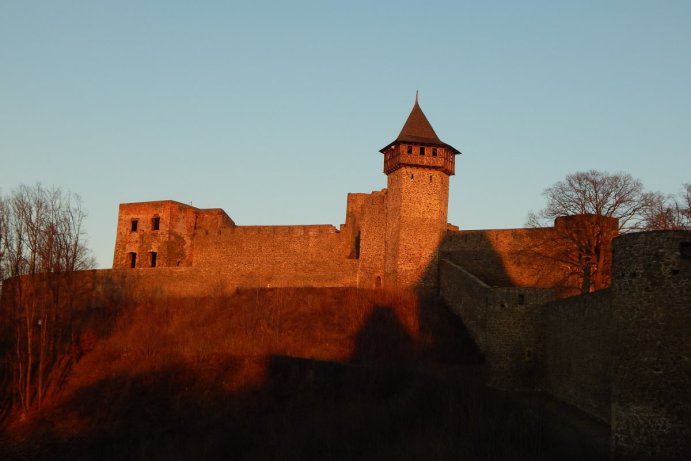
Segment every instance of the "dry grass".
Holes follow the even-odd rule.
[[[464,334],[462,325],[437,302],[421,301],[413,294],[349,289],[247,289],[228,296],[176,300],[172,302],[154,299],[109,308],[82,323],[90,349],[74,367],[67,383],[55,400],[26,422],[13,424],[3,445],[8,459],[456,459],[552,459],[543,435],[544,422],[484,388],[480,358]]]

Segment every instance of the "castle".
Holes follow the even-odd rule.
[[[173,201],[120,204],[113,268],[127,275],[131,290],[154,285],[166,297],[232,292],[242,287],[352,287],[376,289],[408,289],[439,295],[460,318],[485,358],[490,386],[515,390],[537,390],[577,408],[607,426],[613,459],[681,459],[691,448],[691,341],[687,340],[691,325],[691,232],[655,232],[618,236],[618,220],[590,215],[557,217],[553,227],[491,230],[464,230],[447,223],[449,184],[460,150],[440,140],[416,101],[399,135],[381,150],[388,187],[374,193],[348,193],[345,223],[338,228],[330,225],[284,226],[239,226],[222,209],[199,209]],[[590,242],[597,252],[584,252],[583,241]]]
[[[200,209],[170,200],[120,204],[113,269],[61,274],[69,295],[58,298],[86,310],[110,305],[127,294],[132,299],[231,296],[247,287],[347,287],[371,289],[408,290],[440,297],[460,319],[485,359],[488,385],[501,389],[536,391],[576,408],[606,428],[612,459],[684,459],[691,450],[691,237],[690,231],[645,232],[618,236],[618,220],[590,215],[557,217],[553,227],[491,230],[464,230],[447,223],[449,179],[455,172],[458,150],[440,140],[416,101],[399,135],[381,150],[388,187],[377,192],[348,194],[345,223],[338,228],[330,225],[282,226],[238,226],[222,209]],[[5,281],[0,304],[4,310],[19,304],[22,292],[51,294],[56,285],[38,275]],[[586,240],[598,251],[587,252]]]
[[[188,267],[217,270],[217,281],[227,286],[352,286],[364,288],[411,288],[432,293],[437,291],[440,254],[452,254],[455,261],[462,255],[466,269],[493,285],[556,288],[560,295],[577,294],[582,284],[582,271],[577,261],[570,266],[561,253],[573,250],[574,242],[565,237],[584,227],[592,216],[560,217],[553,228],[482,231],[463,231],[447,222],[449,179],[454,174],[459,150],[440,140],[419,105],[417,99],[398,136],[379,151],[383,156],[383,171],[387,177],[387,187],[374,193],[348,193],[345,222],[338,229],[330,225],[284,226],[239,226],[222,209],[200,209],[170,200],[120,204],[113,269],[132,268]],[[599,218],[604,256],[618,230],[616,220]],[[600,289],[608,284],[610,260],[607,256],[597,265]]]

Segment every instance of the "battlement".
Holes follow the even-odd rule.
[[[384,163],[384,173],[389,174],[393,172],[404,165],[411,165],[434,169],[439,169],[452,176],[455,170],[455,154],[451,149],[441,146],[426,146],[422,144],[399,144],[390,146],[384,153],[385,158]]]
[[[205,229],[200,229],[204,235],[217,235],[221,236],[231,234],[253,236],[261,235],[268,236],[289,236],[318,235],[340,233],[339,229],[332,225],[325,224],[323,225],[272,225],[250,226],[236,226],[220,228],[212,234]]]

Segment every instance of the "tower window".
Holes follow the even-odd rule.
[[[419,155],[424,156],[425,154],[425,150],[424,146],[420,146],[419,149]]]
[[[410,154],[408,155],[412,154],[412,147],[413,146],[409,145],[407,147],[407,154]]]
[[[432,148],[432,156],[435,157],[437,156],[437,148]]]
[[[137,219],[133,219],[131,222],[131,232],[136,232],[138,229],[138,221]]]
[[[414,176],[412,173],[410,176],[410,180],[413,181],[414,180]]]
[[[355,237],[354,248],[354,253],[355,259],[359,259],[360,255],[361,238],[361,234],[359,230]]]
[[[156,267],[157,261],[157,253],[152,251],[151,253],[150,251],[150,256],[151,268]]]
[[[524,358],[525,356],[525,361],[529,362],[532,361],[533,357],[533,352],[531,348],[526,348],[525,351]]]
[[[691,242],[680,242],[680,256],[685,259],[691,259]]]
[[[130,268],[135,268],[136,266],[136,262],[137,256],[135,252],[130,252],[129,255]]]
[[[152,218],[152,230],[156,231],[159,230],[160,226],[160,217],[156,216]]]

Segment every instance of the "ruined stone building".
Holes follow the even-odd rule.
[[[341,287],[408,289],[439,295],[461,320],[487,362],[488,384],[501,389],[540,391],[578,409],[606,425],[611,436],[612,459],[680,459],[691,450],[691,290],[691,232],[652,232],[618,236],[618,220],[590,215],[557,217],[553,227],[491,230],[464,230],[447,223],[449,180],[454,175],[460,151],[439,138],[416,101],[399,135],[380,150],[388,187],[371,193],[348,193],[345,221],[339,228],[329,225],[283,226],[240,226],[221,209],[199,209],[171,200],[120,205],[113,268],[128,279],[130,290],[155,288],[165,297],[231,293],[243,287]]]
[[[84,309],[105,308],[122,299],[164,299],[233,296],[244,288],[273,287],[350,287],[393,290],[408,289],[438,296],[459,318],[485,360],[487,384],[500,389],[538,391],[583,412],[607,428],[613,459],[686,459],[691,447],[691,231],[644,232],[618,236],[618,220],[590,215],[557,217],[553,227],[491,230],[466,230],[447,223],[449,180],[454,175],[460,150],[440,140],[416,101],[398,136],[380,150],[388,187],[371,193],[348,193],[345,220],[339,228],[329,225],[281,226],[239,226],[222,209],[200,209],[170,200],[120,204],[113,269],[61,274],[69,296],[58,297]],[[22,289],[51,294],[56,284],[38,275],[4,281],[0,309],[17,305]]]
[[[440,254],[452,254],[455,261],[462,255],[466,269],[492,284],[557,288],[562,294],[576,294],[580,288],[581,266],[578,261],[568,262],[561,254],[574,245],[566,236],[585,226],[588,216],[558,218],[554,228],[481,231],[466,231],[447,223],[449,181],[455,172],[458,149],[440,140],[420,107],[417,99],[398,136],[380,150],[388,187],[373,193],[348,193],[345,221],[339,228],[329,225],[283,226],[238,226],[222,209],[200,209],[170,200],[120,204],[113,268],[131,268],[190,267],[218,271],[217,282],[229,288],[233,286],[353,286],[365,288],[414,288],[434,291],[438,285],[438,268]],[[599,219],[599,224],[604,256],[617,230],[616,220]],[[602,287],[607,285],[610,261],[606,257],[597,265]]]

